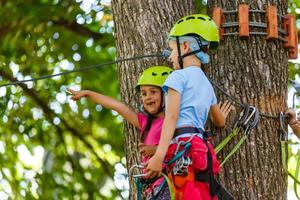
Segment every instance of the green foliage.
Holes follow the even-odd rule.
[[[120,117],[110,111],[85,100],[75,103],[66,98],[66,94],[62,89],[66,87],[89,89],[101,92],[119,99],[116,66],[107,66],[98,69],[81,73],[74,73],[61,77],[43,80],[33,83],[29,83],[23,88],[15,86],[0,89],[0,160],[1,164],[0,175],[0,199],[23,199],[116,199],[118,192],[114,186],[111,191],[108,186],[113,180],[114,165],[124,157],[123,137]],[[15,80],[51,74],[114,60],[115,56],[114,40],[112,34],[113,27],[110,4],[105,1],[95,1],[93,5],[86,5],[81,1],[37,0],[21,1],[0,1],[0,70],[0,85]]]

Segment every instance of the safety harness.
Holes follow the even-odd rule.
[[[166,185],[168,179],[173,183],[171,187],[168,183],[170,194],[175,190],[175,196],[180,197],[174,185],[178,184],[176,178],[174,178],[175,175],[185,177],[188,179],[192,179],[196,181],[203,182],[209,184],[211,198],[216,196],[221,200],[230,200],[234,197],[225,188],[215,176],[212,169],[213,163],[212,155],[208,143],[211,137],[211,132],[206,132],[194,127],[183,127],[175,130],[173,139],[184,134],[189,133],[191,134],[190,138],[186,141],[176,141],[177,146],[173,156],[166,164],[168,170],[164,170],[168,177],[164,179],[158,190],[154,191],[151,199],[155,199],[160,193]],[[242,105],[241,111],[231,132],[215,149],[216,155],[243,129],[243,136],[234,147],[227,155],[221,163],[221,166],[236,152],[245,141],[254,128],[256,127],[259,120],[259,111],[254,106]],[[207,153],[207,169],[202,171],[191,171],[189,167],[192,163],[191,159],[188,155],[190,151],[192,138],[196,136],[196,135],[202,138],[205,145],[208,150]],[[142,196],[142,191],[157,179],[143,179],[143,174],[135,177],[140,179],[136,183],[140,194],[137,196]],[[172,165],[172,168],[168,167]]]
[[[213,173],[213,168],[212,170],[213,162],[212,155],[210,149],[208,145],[208,141],[210,137],[211,136],[209,132],[204,132],[201,130],[197,128],[193,127],[183,127],[175,130],[174,138],[175,137],[188,133],[193,133],[193,134],[188,141],[184,142],[184,148],[180,151],[177,154],[176,150],[174,157],[166,164],[169,165],[177,161],[173,169],[173,175],[174,173],[174,169],[179,168],[176,165],[180,159],[183,160],[187,160],[189,159],[184,159],[184,153],[188,152],[191,145],[191,141],[196,135],[200,135],[200,136],[203,140],[207,148],[207,169],[203,171],[198,171],[194,172],[194,179],[195,181],[204,182],[209,184],[211,198],[212,198],[216,195],[220,200],[229,200],[233,199],[233,197],[218,180]],[[190,162],[180,162],[186,164],[182,166],[184,166],[181,174],[187,176],[188,170],[187,172],[188,167],[187,166],[193,161]],[[181,140],[177,147],[178,150],[180,145]]]

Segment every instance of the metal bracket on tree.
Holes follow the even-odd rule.
[[[219,28],[220,38],[222,40],[224,40],[224,36],[228,36],[237,35],[242,39],[247,39],[251,35],[261,35],[266,36],[266,40],[271,41],[279,39],[284,42],[283,47],[288,50],[290,59],[298,59],[298,34],[295,17],[294,15],[288,14],[283,16],[278,14],[276,6],[270,5],[266,6],[266,10],[250,10],[249,5],[245,4],[240,4],[237,10],[223,10],[222,8],[218,7],[213,8],[212,13],[212,17],[216,23]],[[252,13],[265,14],[265,22],[249,21],[249,14]],[[237,15],[238,21],[236,22],[226,22],[226,18],[225,15],[229,15],[233,14]],[[235,32],[231,32],[227,30],[230,28],[238,28]],[[281,23],[281,27],[278,26],[278,21],[282,22]],[[263,31],[257,31],[257,29],[263,29]],[[252,28],[255,28],[255,30],[251,31]]]

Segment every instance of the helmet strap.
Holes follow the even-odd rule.
[[[178,61],[181,69],[183,69],[183,57],[181,55],[180,45],[179,36],[176,36],[177,49],[178,53]]]
[[[199,52],[203,51],[204,53],[208,51],[207,50],[206,45],[203,45],[200,38],[196,36],[193,37],[196,39],[196,40],[198,44],[199,48],[198,50],[195,50],[185,54],[181,56],[181,60],[182,59],[190,55],[199,53]]]

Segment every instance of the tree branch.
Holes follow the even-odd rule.
[[[106,42],[109,43],[109,41],[113,40],[113,38],[112,34],[102,33],[100,33],[92,31],[86,27],[75,22],[71,22],[67,20],[63,19],[58,20],[54,21],[53,20],[53,24],[59,26],[61,26],[71,31],[81,35],[94,38],[96,40],[102,39],[106,38],[105,39],[104,41],[108,41]]]
[[[97,153],[93,147],[76,129],[72,127],[62,118],[60,118],[62,123],[68,131],[69,131],[75,136],[83,142],[91,151],[95,156],[102,166],[105,172],[113,179],[113,172],[110,167],[110,164],[99,157]],[[48,106],[34,91],[34,90],[27,88],[26,84],[21,83],[19,85],[24,91],[27,94],[41,107],[43,111],[50,120],[50,121],[53,125],[54,126],[58,126],[53,123],[53,116],[57,116],[56,115]],[[0,76],[1,76],[13,82],[18,80],[7,73],[2,70],[0,70]]]
[[[59,26],[60,26],[68,30],[73,32],[73,33],[88,37],[90,37],[96,40],[100,40],[100,39],[104,42],[101,44],[106,45],[111,43],[110,41],[114,40],[112,34],[105,33],[101,33],[95,32],[86,27],[75,22],[71,22],[67,20],[63,19],[59,19],[61,20],[53,20],[53,24]],[[0,37],[3,37],[14,29],[16,28],[20,28],[19,26],[19,22],[21,20],[18,20],[18,22],[13,25],[12,24],[8,24],[1,27],[0,28]],[[47,23],[45,22],[40,22],[43,23]]]

